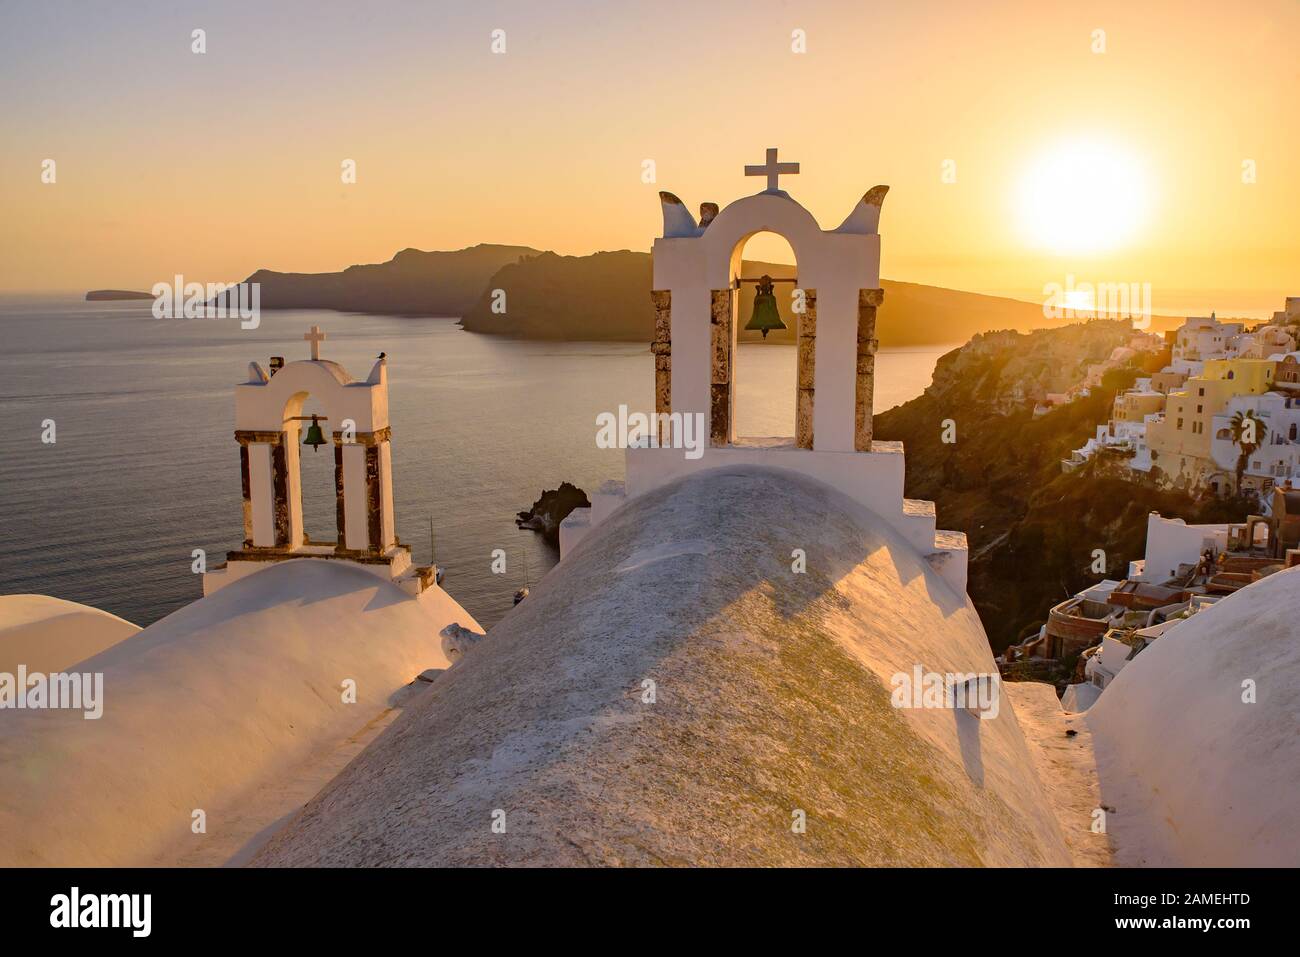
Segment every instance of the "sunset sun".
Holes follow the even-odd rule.
[[[1032,157],[1018,184],[1018,214],[1023,235],[1035,246],[1057,254],[1083,254],[1114,250],[1132,241],[1145,222],[1149,200],[1147,178],[1141,164],[1125,149],[1108,143],[1066,139]]]

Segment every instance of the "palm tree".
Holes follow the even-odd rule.
[[[1238,410],[1230,421],[1232,441],[1241,448],[1236,463],[1236,488],[1240,495],[1243,477],[1251,454],[1263,444],[1263,440],[1267,433],[1267,425],[1251,410],[1242,411]]]

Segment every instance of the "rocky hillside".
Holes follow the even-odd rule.
[[[1116,348],[1127,345],[1134,334],[1127,322],[1101,320],[1074,324],[1051,330],[1043,329],[1026,334],[1005,330],[976,334],[965,346],[939,358],[929,392],[937,397],[969,393],[971,397],[990,404],[1002,414],[1033,406],[1051,393],[1064,393],[1084,382],[1089,366],[1105,361]]]
[[[650,253],[619,251],[576,257],[545,253],[503,266],[461,320],[469,331],[515,337],[574,340],[592,339],[649,342],[653,337],[653,315],[651,303],[652,265]],[[878,316],[878,336],[884,347],[957,343],[989,329],[1029,329],[1051,325],[1037,304],[882,279],[886,301]],[[743,276],[791,277],[797,273],[792,265],[745,261]],[[790,329],[771,333],[766,342],[794,342],[793,315],[787,307],[788,286],[778,286],[780,312]],[[741,293],[740,314],[746,321],[753,310],[754,285],[746,284]],[[505,291],[505,312],[493,312],[494,290]],[[741,332],[742,341],[762,341],[759,334]]]
[[[522,246],[483,244],[456,251],[402,250],[386,263],[351,266],[341,272],[308,274],[258,270],[244,281],[260,283],[262,308],[311,308],[387,314],[461,317],[463,328],[478,333],[533,339],[649,342],[654,333],[651,303],[652,261],[650,253],[625,250],[567,257]],[[885,303],[878,315],[878,338],[884,347],[949,344],[995,329],[1031,330],[1065,325],[1065,320],[1045,318],[1040,304],[884,279]],[[792,344],[795,333],[787,285],[778,285],[780,311],[789,328],[762,339],[758,333],[740,332],[741,340]],[[793,265],[745,261],[743,276],[793,277],[797,272]],[[741,293],[742,326],[751,314],[755,287],[746,283]]]
[[[152,292],[109,289],[89,290],[85,296],[85,301],[112,301],[135,300],[150,300],[155,298]]]
[[[462,324],[468,331],[534,339],[583,340],[628,340],[648,342],[653,338],[653,319],[650,300],[651,266],[649,254],[623,250],[576,257],[546,252],[503,266],[483,284],[472,305],[463,313]],[[494,291],[504,291],[504,312],[493,312],[493,303],[501,301]]]
[[[940,526],[967,531],[971,547],[969,591],[996,652],[1038,628],[1052,605],[1103,576],[1092,573],[1093,549],[1103,549],[1108,577],[1125,577],[1128,560],[1143,557],[1146,515],[1154,509],[1192,522],[1237,520],[1244,516],[1244,506],[1230,502],[1195,502],[1183,493],[1161,491],[1099,473],[1095,463],[1065,475],[1059,464],[1106,420],[1115,391],[1130,385],[1143,370],[1136,365],[1112,370],[1092,393],[1035,418],[1032,405],[1046,392],[1061,391],[1082,380],[1088,366],[1128,339],[1124,323],[1098,321],[1024,335],[1010,332],[983,335],[940,359],[931,386],[919,398],[875,417],[875,437],[905,442],[908,496],[936,501]],[[943,442],[946,419],[955,426],[955,443]]]
[[[340,272],[308,274],[258,270],[244,281],[260,283],[261,308],[311,308],[404,315],[460,316],[473,304],[494,274],[507,264],[538,252],[530,247],[482,244],[455,251],[424,251],[408,248],[397,253],[388,263],[353,265]]]

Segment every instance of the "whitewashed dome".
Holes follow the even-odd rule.
[[[270,842],[252,863],[263,865],[1037,865],[1067,865],[1070,859],[1009,704],[991,721],[950,709],[895,709],[890,702],[890,676],[918,664],[941,673],[995,671],[984,631],[970,603],[888,524],[828,486],[791,473],[751,466],[700,472],[633,499],[603,522],[500,623]],[[792,573],[791,552],[807,551],[807,574]],[[806,814],[806,833],[791,830],[797,811]]]

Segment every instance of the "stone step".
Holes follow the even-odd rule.
[[[931,550],[936,532],[936,519],[934,502],[922,500],[903,499],[902,520],[899,526],[899,530],[913,547],[923,555]]]
[[[965,532],[946,530],[938,530],[934,532],[931,548],[926,553],[927,561],[955,590],[964,595],[966,590],[969,546]]]

